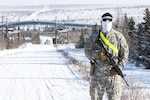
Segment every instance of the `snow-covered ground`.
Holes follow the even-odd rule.
[[[90,100],[89,91],[89,82],[83,78],[78,72],[74,66],[69,64],[67,59],[63,56],[61,52],[57,51],[65,51],[70,56],[80,61],[84,64],[89,68],[89,63],[88,59],[84,56],[84,49],[78,49],[74,48],[74,44],[64,45],[59,45],[57,49],[52,45],[45,45],[46,39],[48,39],[50,44],[51,44],[51,39],[42,36],[42,43],[44,44],[39,45],[27,44],[27,47],[24,47],[24,45],[17,49],[8,50],[0,51],[0,100]],[[55,20],[56,15],[58,20],[65,20],[69,19],[71,21],[78,23],[99,23],[101,14],[105,12],[111,12],[116,18],[118,15],[123,16],[125,12],[126,14],[134,17],[137,23],[142,21],[143,14],[146,7],[150,8],[150,6],[140,6],[130,7],[128,6],[124,7],[108,6],[103,5],[99,6],[56,6],[52,6],[29,8],[14,8],[12,9],[8,7],[0,10],[0,14],[6,18],[8,18],[8,22],[16,21],[21,20],[19,21],[26,20]],[[126,75],[125,79],[126,78],[130,86],[140,89],[139,91],[143,90],[147,92],[150,98],[150,70],[147,70],[140,68],[135,67],[135,64],[128,62],[125,67],[123,71]],[[141,99],[144,100],[150,100],[148,99]],[[107,100],[104,96],[105,100]]]
[[[73,57],[77,59],[77,60],[87,64],[87,66],[89,62],[87,59],[84,54],[84,49],[78,49],[74,48],[74,44],[63,45],[59,45],[56,49],[53,45],[47,45],[41,44],[39,45],[27,44],[27,47],[23,47],[23,46],[17,49],[0,51],[1,56],[0,57],[0,100],[90,100],[89,89],[89,82],[81,77],[75,69],[73,65],[68,64],[68,59],[64,58],[64,57],[60,51],[65,50],[63,51],[68,52],[68,55]],[[150,79],[148,78],[150,75],[150,71],[136,68],[134,64],[129,62],[128,62],[123,71],[127,75],[126,77],[131,87],[135,84],[140,84],[138,87],[144,88],[147,92],[148,93],[150,94],[149,88],[150,86]],[[135,82],[130,82],[131,79],[135,80],[133,81]],[[108,100],[104,96],[104,100]],[[145,100],[149,100],[147,99],[142,99]]]
[[[88,92],[89,86],[88,82],[85,81],[80,78],[71,68],[67,63],[66,59],[64,59],[64,58],[60,52],[57,52],[57,49],[51,45],[30,45],[30,46],[20,50],[19,52],[14,51],[14,53],[9,54],[1,56],[0,59],[0,100],[89,100],[89,94]]]

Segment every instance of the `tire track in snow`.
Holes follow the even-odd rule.
[[[0,97],[0,99],[5,100],[74,100],[78,99],[79,92],[78,91],[82,90],[82,86],[79,86],[78,81],[74,73],[71,72],[72,70],[68,68],[66,61],[67,60],[62,57],[61,53],[58,52],[52,47],[48,45],[48,47],[49,48],[45,49],[47,46],[43,45],[44,46],[35,46],[31,47],[29,51],[20,53],[14,54],[10,57],[11,56],[7,56],[7,61],[8,61],[7,68],[3,68],[6,63],[3,63],[4,60],[6,60],[6,59],[1,60],[3,65],[4,66],[0,66],[0,77],[0,94],[4,97]],[[7,80],[7,85],[5,85],[5,80]],[[87,99],[81,99],[84,100],[89,100],[85,97],[83,97]],[[6,87],[7,88],[2,88],[2,86]],[[1,71],[4,71],[2,75]],[[5,93],[2,92],[5,91]]]
[[[39,68],[41,68],[41,72],[43,76],[44,77],[47,79],[43,79],[44,83],[45,83],[46,87],[49,92],[51,96],[51,99],[54,100],[59,100],[62,98],[58,98],[62,95],[60,92],[59,93],[55,87],[57,86],[55,84],[51,84],[53,83],[51,82],[55,80],[51,80],[45,73],[44,74],[43,67],[46,67],[42,64],[43,65]],[[58,59],[57,57],[58,60],[60,58],[61,54],[58,53],[54,55],[57,55]],[[51,71],[50,73],[53,73],[50,75],[55,75],[55,72]],[[51,63],[51,58],[50,61]],[[57,95],[57,96],[56,97],[56,95]]]

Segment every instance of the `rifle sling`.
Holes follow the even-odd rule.
[[[101,31],[100,32],[100,37],[103,41],[105,44],[106,45],[110,48],[116,53],[118,54],[119,50],[107,39]]]

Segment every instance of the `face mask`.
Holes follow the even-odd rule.
[[[103,33],[107,33],[111,31],[112,27],[112,21],[107,21],[109,20],[105,21],[102,21],[102,31]]]

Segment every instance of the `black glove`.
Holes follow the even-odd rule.
[[[113,67],[110,71],[110,75],[113,76],[118,74]]]
[[[90,62],[91,65],[94,65],[95,63],[92,59]]]

